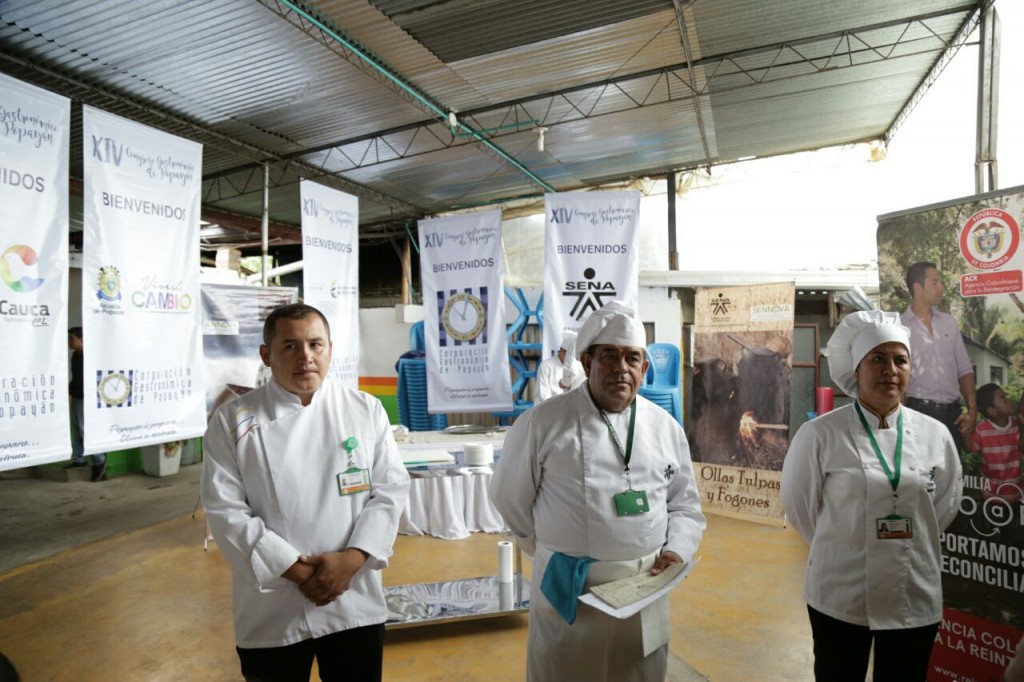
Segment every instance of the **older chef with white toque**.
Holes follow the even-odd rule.
[[[781,499],[790,523],[811,544],[804,593],[813,634],[816,681],[865,680],[870,650],[874,646],[874,680],[925,680],[933,641],[942,615],[940,534],[957,515],[962,488],[962,473],[958,454],[948,430],[939,421],[900,405],[911,371],[909,330],[902,325],[898,314],[874,310],[854,313],[844,318],[827,344],[831,379],[856,401],[804,424],[793,439],[783,467]]]
[[[585,382],[586,376],[581,363],[576,359],[575,346],[577,334],[566,329],[563,333],[557,354],[543,361],[538,368],[537,374],[538,402],[546,400],[551,397],[572,389]]]
[[[577,601],[577,596],[592,586],[646,572],[657,574],[670,565],[692,561],[705,526],[684,431],[668,412],[637,394],[647,367],[645,330],[632,309],[614,301],[591,314],[580,330],[575,344],[588,381],[575,389],[550,399],[521,415],[508,433],[490,487],[491,498],[522,545],[534,557],[527,662],[527,680],[664,681],[667,665],[669,620],[667,596],[630,618],[621,621]]]

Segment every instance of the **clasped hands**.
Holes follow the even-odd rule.
[[[324,606],[331,603],[347,590],[352,578],[367,560],[368,555],[360,549],[349,548],[339,552],[328,552],[323,554],[310,556],[302,555],[282,576],[295,583],[303,595],[317,606]]]

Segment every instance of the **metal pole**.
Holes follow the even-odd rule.
[[[411,276],[411,246],[410,239],[408,236],[404,239],[401,262],[402,272],[402,278],[401,299],[403,304],[411,304],[411,298],[410,286]]]
[[[980,38],[979,45],[975,180],[977,194],[992,191],[998,188],[997,171],[998,80],[999,74],[1000,21],[993,5],[982,13],[979,23]]]
[[[677,176],[675,171],[669,171],[667,178],[668,222],[668,240],[669,262],[669,270],[679,270],[679,256],[677,248],[676,227],[676,194]]]
[[[262,254],[261,281],[262,286],[266,287],[268,283],[269,259],[269,198],[270,176],[269,164],[264,163],[263,204],[261,230]]]

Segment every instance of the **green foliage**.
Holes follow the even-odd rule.
[[[964,475],[980,475],[981,455],[977,453],[961,450],[961,463]]]

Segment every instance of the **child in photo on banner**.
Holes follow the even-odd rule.
[[[978,424],[970,440],[970,450],[981,454],[981,474],[984,480],[982,494],[984,499],[998,497],[1010,504],[1019,503],[1022,498],[1021,464],[1022,444],[1020,437],[1020,414],[1017,405],[1008,397],[1000,386],[990,382],[977,390],[977,405],[979,414],[984,417]]]

